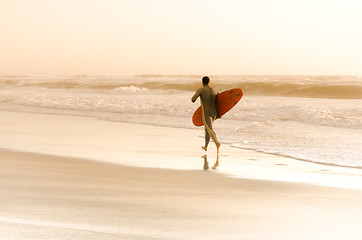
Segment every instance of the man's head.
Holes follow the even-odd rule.
[[[208,85],[210,81],[210,80],[208,76],[204,76],[202,79],[203,85]]]

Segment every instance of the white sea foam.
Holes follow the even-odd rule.
[[[132,95],[138,93],[143,93],[149,90],[145,88],[141,88],[131,85],[129,86],[125,86],[119,87],[113,90],[116,92],[120,94],[125,94]]]

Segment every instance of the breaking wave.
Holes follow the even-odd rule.
[[[212,86],[218,91],[222,91],[232,88],[242,88],[245,95],[276,96],[341,99],[362,99],[362,80],[358,77],[332,77],[324,76],[316,78],[301,76],[217,76],[212,78]],[[15,77],[7,76],[0,76],[0,87],[34,87],[52,89],[85,89],[97,91],[102,91],[113,90],[125,93],[129,90],[129,93],[150,90],[187,91],[193,91],[200,87],[200,82],[201,76],[191,75],[152,75],[130,76],[92,76],[82,75],[80,76],[54,77],[35,77],[19,76]]]

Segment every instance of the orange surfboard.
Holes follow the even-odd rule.
[[[239,102],[243,95],[242,89],[238,88],[236,89],[231,89],[223,92],[217,95],[216,101],[217,117],[216,119],[220,118],[230,110]],[[193,115],[192,120],[194,125],[197,126],[202,126],[204,125],[202,119],[202,110],[201,105],[195,112]]]

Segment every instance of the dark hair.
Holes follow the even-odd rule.
[[[203,84],[205,85],[209,84],[210,80],[208,76],[204,76],[202,79]]]

